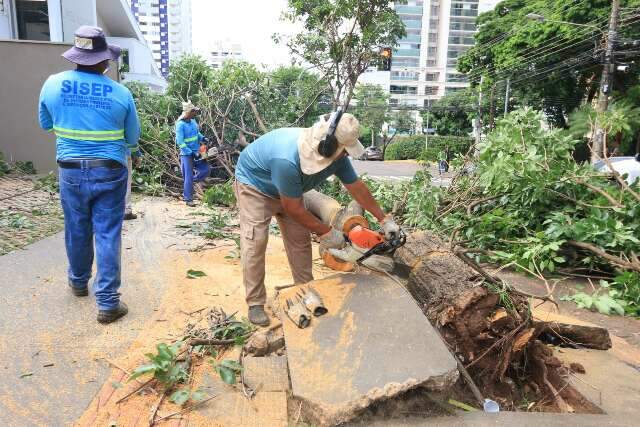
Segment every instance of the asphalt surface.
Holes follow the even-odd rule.
[[[149,209],[144,216],[135,221],[127,222],[123,242],[123,283],[121,291],[130,311],[126,318],[109,325],[99,325],[96,320],[97,309],[91,290],[89,297],[79,298],[72,296],[67,285],[67,263],[62,232],[52,236],[25,248],[0,257],[0,267],[2,288],[0,318],[3,332],[0,338],[0,368],[4,378],[0,383],[0,426],[71,425],[84,411],[111,372],[111,368],[105,359],[114,357],[126,349],[139,334],[147,318],[152,315],[169,283],[156,275],[158,254],[168,242],[160,242],[158,236],[166,232],[167,222],[161,209]]]
[[[411,179],[419,170],[428,169],[432,176],[432,183],[436,186],[447,186],[451,183],[452,171],[441,175],[438,170],[436,164],[423,165],[415,161],[410,160],[396,161],[373,161],[351,160],[358,175],[365,175],[378,179],[384,179],[392,181],[402,181]]]

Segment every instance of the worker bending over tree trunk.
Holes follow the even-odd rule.
[[[271,323],[263,308],[266,302],[265,273],[265,256],[271,219],[275,216],[279,224],[294,282],[300,284],[312,281],[312,261],[311,232],[316,234],[323,249],[341,248],[346,244],[342,231],[334,229],[320,221],[306,209],[303,200],[303,193],[312,190],[333,175],[340,179],[354,199],[378,220],[387,239],[393,238],[400,230],[391,216],[384,213],[366,186],[358,177],[348,157],[360,157],[365,149],[358,140],[359,132],[359,123],[353,115],[338,110],[309,128],[283,128],[272,131],[259,138],[243,150],[237,163],[235,189],[239,208],[241,241],[241,257],[249,320],[254,324],[265,326]]]

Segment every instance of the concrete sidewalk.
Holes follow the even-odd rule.
[[[73,423],[83,412],[112,370],[103,358],[111,358],[125,350],[139,333],[146,319],[150,317],[169,284],[161,277],[155,276],[157,252],[172,241],[172,236],[162,237],[173,224],[167,222],[162,203],[145,203],[145,215],[135,221],[126,223],[123,244],[123,300],[129,305],[130,313],[122,320],[110,325],[101,325],[96,322],[96,307],[92,292],[88,298],[73,298],[67,287],[67,265],[62,232],[21,250],[0,257],[0,265],[2,288],[0,317],[3,333],[0,339],[0,364],[4,378],[0,385],[0,424],[5,426],[62,425]]]

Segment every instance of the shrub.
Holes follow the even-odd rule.
[[[433,161],[438,160],[439,154],[445,151],[445,147],[449,147],[449,151],[450,157],[460,154],[465,155],[473,143],[473,139],[469,137],[439,136],[430,136],[428,139],[428,147],[425,151],[425,135],[416,135],[418,136],[404,137],[398,140],[387,147],[385,154],[385,160],[397,160],[416,159],[426,161]]]
[[[235,205],[236,201],[232,183],[232,179],[223,184],[216,184],[209,188],[205,191],[203,199],[206,204],[210,206],[223,206],[232,207]]]

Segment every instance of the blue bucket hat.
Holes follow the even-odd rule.
[[[95,65],[106,60],[117,60],[120,55],[121,51],[120,47],[108,44],[102,28],[90,26],[81,26],[76,30],[74,40],[74,46],[62,54],[63,57],[73,63],[81,65],[90,66]]]

